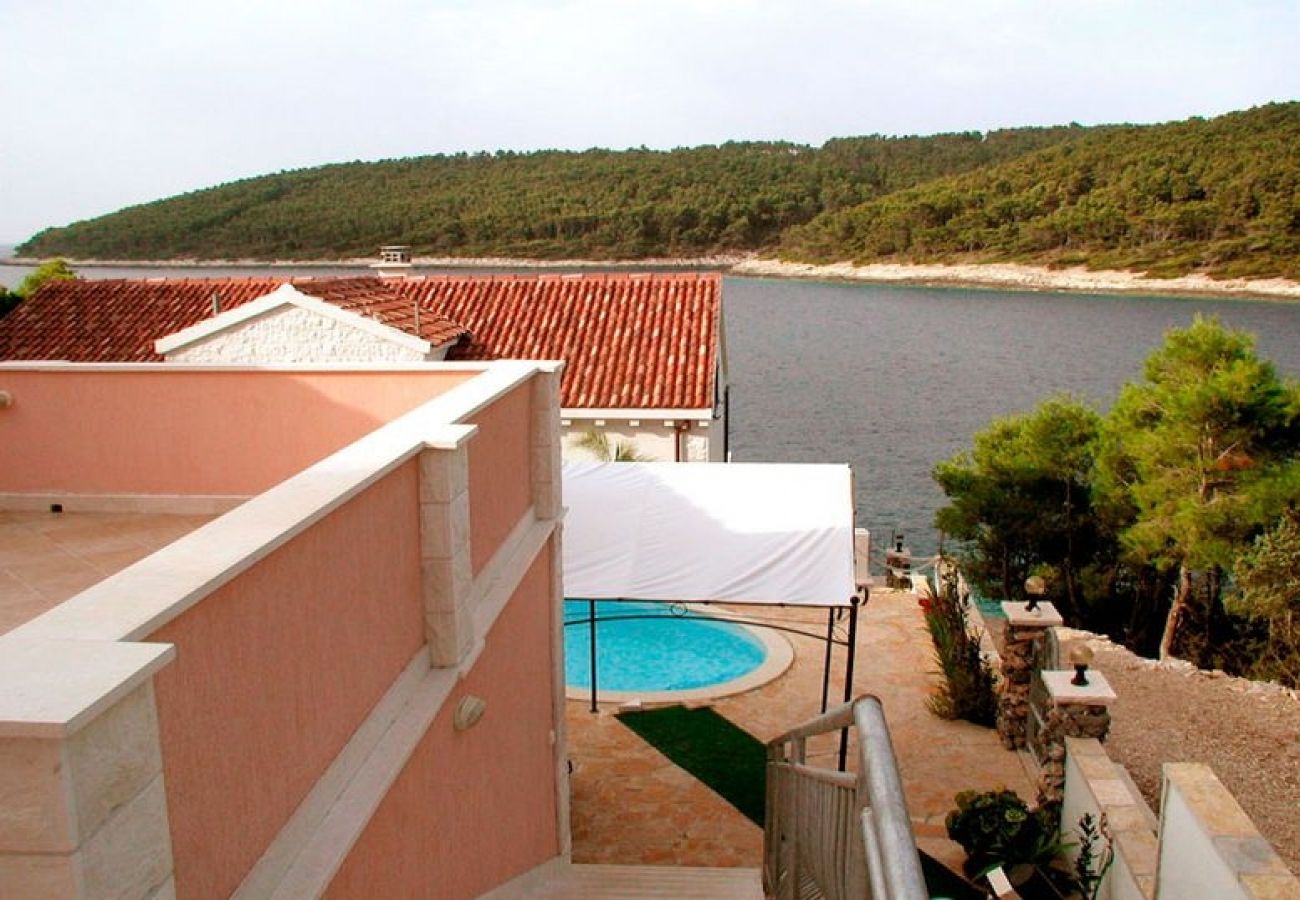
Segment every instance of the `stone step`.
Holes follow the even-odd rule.
[[[671,900],[763,900],[760,870],[756,868],[728,868],[575,864],[530,895],[535,900],[650,900],[655,897]]]

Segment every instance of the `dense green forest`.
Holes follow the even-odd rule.
[[[410,243],[417,254],[601,259],[689,256],[772,247],[788,227],[808,222],[824,211],[845,208],[943,175],[975,169],[1059,143],[1082,129],[1065,127],[901,138],[872,137],[831,140],[820,149],[785,143],[739,143],[666,151],[650,150],[468,154],[340,164],[257,177],[130,208],[103,217],[43,231],[18,248],[19,255],[117,259],[216,258],[334,258],[372,255],[382,243]]]
[[[340,164],[251,178],[41,232],[17,249],[20,255],[126,259],[215,258],[301,259],[370,256],[381,243],[410,243],[418,255],[617,259],[688,257],[748,250],[800,261],[1014,261],[1138,269],[1159,275],[1201,271],[1217,275],[1300,276],[1300,103],[1284,103],[1218,117],[1153,126],[1069,126],[898,138],[877,136],[834,139],[817,148],[785,143],[738,143],[663,151],[649,150],[465,154]]]
[[[1274,104],[1209,120],[1194,119],[1160,126],[1090,129],[1073,139],[1011,161],[919,184],[845,209],[828,212],[782,236],[780,256],[804,260],[1020,261],[1146,271],[1154,275],[1179,275],[1196,269],[1220,276],[1300,276],[1300,103]]]

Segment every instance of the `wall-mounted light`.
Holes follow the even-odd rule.
[[[460,700],[455,710],[453,718],[453,725],[456,731],[461,732],[468,730],[480,721],[486,710],[486,701],[480,697],[472,695],[467,695]]]
[[[0,409],[4,409],[13,406],[14,400],[12,393],[6,390],[0,390]]]

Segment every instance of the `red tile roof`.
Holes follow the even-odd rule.
[[[215,299],[223,312],[268,294],[288,280],[300,291],[415,334],[414,302],[421,304],[420,336],[436,345],[469,332],[449,353],[449,359],[567,359],[561,403],[569,408],[706,409],[713,406],[720,331],[721,277],[716,273],[599,274],[567,275],[423,276],[382,282],[377,278],[79,280],[51,282],[0,321],[0,359],[139,362],[160,360],[153,342],[213,316]]]

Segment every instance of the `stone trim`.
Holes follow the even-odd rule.
[[[1110,759],[1100,742],[1094,738],[1065,738],[1066,763],[1065,786],[1062,811],[1062,837],[1077,841],[1076,826],[1084,813],[1105,817],[1115,857],[1112,867],[1106,878],[1111,897],[1141,897],[1147,900],[1154,899],[1158,852],[1155,819],[1123,769]],[[1077,845],[1069,850],[1071,857],[1078,853]]]
[[[14,493],[0,492],[0,510],[15,511],[48,511],[52,504],[60,504],[65,512],[174,514],[179,515],[222,515],[248,500],[248,496],[216,495],[80,494],[76,493]]]
[[[1258,900],[1300,896],[1300,880],[1291,873],[1234,798],[1207,766],[1195,763],[1166,763],[1163,767],[1163,779],[1159,845],[1159,866],[1156,878],[1156,896],[1190,896],[1204,892],[1204,896]]]
[[[566,855],[553,858],[525,872],[511,880],[479,896],[478,900],[515,900],[536,896],[547,884],[560,881],[566,877],[571,865]]]
[[[556,808],[560,855],[567,864],[571,859],[571,797],[569,767],[567,748],[567,700],[565,687],[564,644],[564,608],[565,594],[563,586],[563,525],[558,521],[551,537],[551,557],[552,633],[551,637],[552,661],[552,716],[554,724],[553,741],[556,778]]]
[[[170,881],[173,867],[155,702],[151,681],[145,680],[74,733],[48,737],[0,738],[0,884],[15,896],[121,897],[140,898],[154,895]]]

